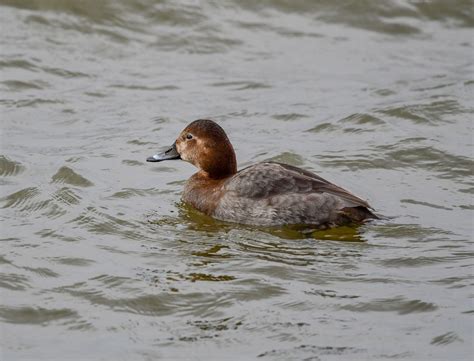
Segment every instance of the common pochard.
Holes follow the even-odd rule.
[[[368,203],[337,185],[333,184],[313,173],[291,165],[274,162],[261,162],[238,171],[235,152],[224,130],[212,120],[200,119],[189,124],[180,134],[172,146],[163,153],[147,158],[148,162],[158,162],[166,160],[179,159],[189,162],[199,169],[186,183],[182,197],[183,201],[191,205],[198,210],[216,219],[244,224],[261,226],[304,225],[326,228],[342,225],[357,224],[378,217],[371,212]]]

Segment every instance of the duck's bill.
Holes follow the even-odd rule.
[[[169,149],[162,153],[156,154],[146,159],[149,162],[158,162],[166,160],[179,159],[180,159],[180,156],[176,148],[176,144],[174,143]]]

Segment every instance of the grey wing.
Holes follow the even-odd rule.
[[[320,177],[313,173],[290,165],[271,162],[264,162],[248,167],[242,170],[229,180],[225,187],[229,191],[235,192],[238,196],[252,199],[267,198],[274,196],[293,193],[294,194],[327,193],[335,196],[344,201],[346,207],[355,207],[359,206],[370,208],[369,204],[363,200],[342,188]]]

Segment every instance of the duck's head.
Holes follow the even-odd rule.
[[[191,163],[204,172],[208,177],[216,179],[224,178],[232,175],[237,172],[237,167],[235,153],[231,144],[224,130],[218,124],[211,120],[203,119],[199,119],[189,124],[180,134],[172,146],[164,152],[147,158],[148,162],[158,162],[166,160],[181,159]]]

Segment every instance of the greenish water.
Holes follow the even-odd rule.
[[[1,359],[8,360],[261,360],[468,360],[473,356],[472,286],[474,169],[473,164],[474,14],[472,1],[236,1],[173,1],[127,0],[118,1],[0,0],[1,204],[0,307]],[[205,217],[180,204],[181,189],[195,169],[183,162],[147,164],[145,158],[171,143],[189,121],[208,116],[223,125],[235,147],[240,168],[269,158],[309,169],[367,199],[385,219],[354,230],[345,229],[306,235],[293,229],[262,229],[225,224]]]

